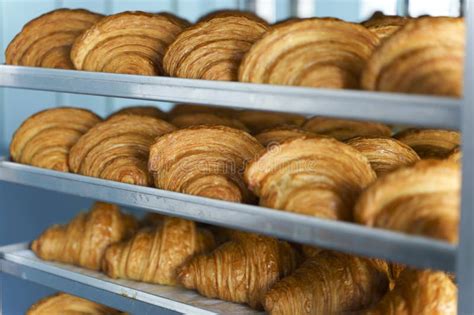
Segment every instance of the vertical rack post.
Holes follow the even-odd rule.
[[[466,54],[464,72],[464,100],[462,106],[462,119],[461,123],[462,137],[462,148],[463,152],[462,161],[462,197],[461,208],[460,233],[457,257],[457,279],[459,287],[458,296],[458,314],[463,315],[474,314],[474,243],[473,239],[474,233],[474,195],[472,192],[474,188],[474,165],[472,162],[474,158],[474,127],[473,123],[474,117],[474,26],[474,6],[469,4],[470,1],[465,1],[464,11],[466,18]]]

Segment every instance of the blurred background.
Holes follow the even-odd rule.
[[[303,0],[88,0],[0,0],[0,63],[4,63],[4,51],[9,43],[27,22],[44,13],[57,8],[83,8],[105,14],[110,14],[128,10],[140,10],[152,12],[166,11],[176,14],[193,22],[208,12],[227,8],[252,10],[270,22],[275,22],[293,16],[305,17],[318,16],[329,16],[351,21],[358,22],[366,19],[376,11],[391,15],[442,15],[457,16],[462,15],[462,0]],[[13,243],[30,241],[51,224],[65,222],[75,215],[79,210],[89,208],[92,200],[49,192],[45,190],[35,189],[0,182],[0,246]],[[122,99],[0,88],[0,156],[8,156],[8,146],[13,133],[22,121],[34,113],[46,108],[67,105],[88,108],[103,116],[122,107],[132,105],[153,104],[167,111],[173,105],[169,103],[137,101]],[[5,275],[0,276],[4,314],[23,314],[30,305],[40,298],[51,293],[50,289]]]

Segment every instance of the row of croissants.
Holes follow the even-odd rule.
[[[409,18],[376,14],[368,20],[359,24],[332,18],[291,19],[271,25],[252,13],[228,10],[215,12],[204,16],[193,25],[187,21],[168,13],[124,12],[107,16],[80,9],[60,9],[45,14],[29,22],[12,41],[6,51],[6,64],[103,72],[145,75],[165,75],[181,78],[234,81],[328,88],[360,89],[409,93],[443,95],[458,97],[462,95],[462,83],[465,39],[464,34],[464,22],[462,18],[437,17]]]
[[[204,296],[247,305],[258,310],[263,309],[270,314],[295,315],[322,315],[347,313],[365,315],[456,315],[457,288],[451,276],[440,271],[418,270],[377,259],[364,258],[287,242],[265,236],[217,227],[200,225],[192,221],[150,213],[140,220],[121,211],[118,206],[97,201],[89,212],[79,214],[67,224],[50,226],[30,247],[40,259],[74,265],[102,272],[110,277],[164,285],[176,285],[195,290]],[[57,307],[52,301],[48,311]],[[34,312],[30,314],[54,314]]]
[[[16,131],[9,147],[12,160],[20,163],[130,184],[150,186],[165,190],[240,203],[258,204],[264,207],[332,220],[340,220],[430,237],[456,243],[458,238],[460,179],[460,134],[455,131],[436,129],[407,129],[393,135],[389,126],[379,123],[315,117],[308,119],[296,115],[222,109],[189,105],[178,105],[169,114],[152,107],[133,107],[125,108],[104,119],[87,110],[69,107],[47,109],[28,118]]]

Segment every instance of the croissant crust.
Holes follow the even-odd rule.
[[[238,120],[233,118],[229,118],[215,114],[209,113],[191,113],[187,114],[183,114],[174,116],[170,121],[171,123],[179,128],[185,128],[193,126],[204,125],[219,125],[226,126],[245,131],[248,131],[247,127],[243,123]]]
[[[317,135],[309,131],[303,129],[297,126],[283,125],[285,126],[281,126],[268,129],[265,130],[256,135],[255,138],[264,146],[268,148],[282,143],[291,140],[302,137],[317,137]]]
[[[236,113],[235,116],[238,119],[243,123],[250,129],[253,134],[259,133],[265,130],[286,125],[301,126],[305,120],[305,117],[301,115],[295,114],[276,112],[272,112],[249,110],[244,110]]]
[[[405,17],[399,16],[392,16],[384,15],[383,13],[377,12],[370,18],[362,23],[363,27],[364,26],[377,35],[381,40],[389,37],[411,20]]]
[[[166,113],[162,111],[158,108],[151,106],[132,106],[130,107],[125,107],[115,112],[108,116],[108,118],[114,117],[120,115],[134,115],[149,116],[165,120],[167,117]]]
[[[402,131],[394,136],[395,138],[413,148],[422,159],[430,158],[441,159],[446,158],[450,153],[453,150],[460,145],[461,140],[461,136],[459,132],[439,129],[419,129],[413,128]]]

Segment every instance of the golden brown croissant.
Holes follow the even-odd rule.
[[[149,116],[165,120],[167,117],[166,113],[160,110],[159,108],[151,106],[132,106],[130,107],[125,107],[115,112],[108,116],[108,118],[114,117],[120,115],[136,115]]]
[[[166,73],[171,76],[196,79],[217,80],[236,81],[238,77],[238,68],[243,56],[255,41],[259,39],[268,28],[267,24],[243,13],[226,14],[210,17],[183,31],[167,49],[163,62]]]
[[[333,88],[359,88],[359,77],[366,62],[379,42],[378,37],[363,26],[331,18],[310,18],[312,19],[291,20],[274,26],[258,41],[251,48],[242,61],[239,71],[239,81],[247,82]]]
[[[233,118],[229,118],[215,114],[209,113],[191,113],[187,114],[183,114],[174,116],[170,121],[171,123],[179,128],[185,128],[193,126],[204,125],[219,125],[226,126],[245,131],[248,131],[247,127],[243,123],[238,120]]]
[[[369,90],[423,94],[462,96],[462,85],[465,38],[464,29],[464,21],[460,18],[436,17],[424,17],[410,20],[404,27],[387,39],[374,53],[367,64],[362,76],[362,88]]]
[[[450,152],[447,158],[450,160],[454,161],[458,163],[460,163],[462,159],[462,154],[461,147],[459,146],[457,146]]]
[[[109,246],[105,252],[102,264],[102,268],[107,275],[113,278],[123,278],[146,282],[168,285],[174,285],[177,281],[177,268],[196,254],[204,253],[212,250],[215,244],[213,235],[207,230],[197,228],[194,222],[172,217],[165,217],[160,225],[156,227],[141,230],[130,239],[121,243],[117,243]]]
[[[380,178],[366,190],[362,193],[355,207],[354,212],[356,221],[366,225],[401,231],[412,234],[423,235],[455,243],[458,239],[458,232],[460,192],[460,167],[458,163],[447,160],[423,160],[410,167],[401,168]]]
[[[297,262],[296,254],[288,243],[267,237],[248,234],[239,234],[241,238],[225,243],[209,254],[194,257],[179,270],[178,279],[186,288],[195,289],[204,296],[239,303],[245,303],[256,309],[260,309],[262,300],[266,292],[276,281],[292,272],[296,266]]]
[[[305,120],[305,117],[301,115],[295,114],[276,112],[261,111],[251,110],[245,110],[236,112],[236,117],[242,122],[251,130],[254,135],[265,130],[283,125],[293,125],[298,126],[302,125]]]
[[[352,120],[321,117],[313,117],[304,122],[303,128],[317,134],[329,136],[341,141],[345,141],[351,138],[365,136],[389,137],[391,135],[391,131],[389,127],[383,124],[374,122]]]
[[[318,135],[294,125],[281,125],[283,126],[274,127],[263,131],[254,136],[264,147],[272,147],[287,141],[302,137],[317,137]]]
[[[372,167],[378,176],[388,173],[402,166],[406,166],[411,165],[420,160],[420,159],[416,152],[410,147],[402,142],[392,138],[370,137],[357,137],[349,140],[347,144],[353,147],[363,154],[369,161]]]
[[[360,192],[368,185],[375,180],[376,176],[370,165],[369,161],[359,152],[348,145],[331,138],[299,138],[282,144],[275,149],[267,150],[247,166],[244,178],[249,187],[260,199],[260,205],[272,208],[330,219],[348,220],[352,219],[352,207]]]
[[[103,17],[102,15],[81,9],[58,9],[42,15],[26,24],[21,31],[12,41],[9,45],[5,53],[7,64],[51,68],[74,69],[73,65],[70,58],[70,51],[74,41],[79,35]]]
[[[379,11],[373,14],[370,18],[362,23],[363,27],[364,26],[374,33],[382,40],[391,36],[392,35],[407,23],[410,19],[405,17],[399,16],[395,16],[385,15]]]
[[[14,134],[10,146],[10,153],[13,161],[21,163],[65,172],[69,172],[68,161],[68,157],[70,149],[86,131],[102,120],[98,116],[87,110],[63,107],[65,108],[58,108],[48,109],[35,114],[24,121]]]
[[[249,11],[245,11],[228,9],[222,9],[224,10],[219,10],[211,12],[199,18],[198,22],[207,21],[211,20],[215,18],[229,17],[238,16],[244,16],[250,19],[256,20],[257,21],[263,24],[267,24],[267,21],[266,21],[257,15],[253,12]]]
[[[152,179],[148,171],[147,165],[150,146],[156,137],[176,129],[171,124],[154,117],[134,115],[118,115],[98,124],[81,137],[77,143],[72,147],[69,157],[69,165],[72,172],[84,175],[144,186],[152,184]]]
[[[225,117],[230,117],[234,116],[236,111],[234,109],[223,107],[209,106],[205,105],[183,104],[177,104],[170,110],[169,115],[172,118],[180,115],[198,113],[207,113],[214,114]]]
[[[267,293],[263,302],[265,310],[272,315],[291,315],[295,314],[304,315],[341,314],[341,313],[358,311],[376,302],[384,295],[388,288],[388,280],[386,272],[386,263],[344,254],[325,251],[316,256],[305,261],[294,273],[275,284]]]
[[[429,271],[429,270],[422,271],[412,270],[407,268],[401,273],[396,282],[394,289],[386,294],[382,300],[373,307],[365,311],[360,315],[456,315],[457,288],[447,275],[442,272]]]
[[[100,202],[96,202],[90,212],[78,214],[72,221],[65,225],[54,225],[46,230],[37,240],[33,241],[31,248],[41,259],[61,262],[75,265],[95,270],[99,270],[102,257],[107,247],[111,244],[122,240],[134,233],[137,227],[137,223],[133,216],[121,213],[119,207],[114,205]]]
[[[461,139],[460,132],[440,129],[422,129],[412,128],[400,132],[395,135],[395,138],[413,148],[422,159],[433,158],[438,159],[442,159],[447,157],[453,149],[460,145]]]
[[[243,169],[246,162],[255,157],[263,148],[257,140],[243,131],[223,126],[197,126],[175,131],[157,139],[150,149],[149,170],[153,173],[156,187],[168,190],[211,198],[240,202],[252,202],[254,198],[245,185],[242,178]]]
[[[162,61],[166,47],[174,41],[177,35],[190,24],[183,20],[175,17],[170,14],[152,14],[138,11],[132,12],[128,11],[106,17],[82,34],[75,42],[71,51],[71,58],[76,69],[90,71],[146,75],[164,75]]]
[[[40,300],[30,307],[25,315],[125,315],[127,314],[103,305],[78,297],[64,293],[58,293],[51,296],[46,297]]]

